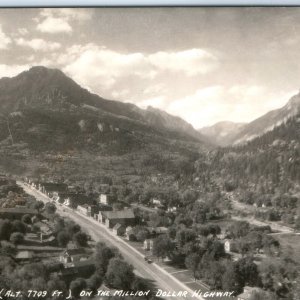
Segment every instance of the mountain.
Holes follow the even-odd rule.
[[[290,99],[286,105],[281,108],[271,111],[257,119],[247,124],[240,129],[238,133],[234,135],[234,144],[244,143],[245,142],[253,139],[273,129],[286,121],[297,114],[300,109],[300,93],[297,94]]]
[[[180,117],[171,115],[164,111],[159,109],[148,106],[146,110],[142,110],[141,112],[146,122],[152,126],[157,126],[166,128],[170,130],[175,131],[181,132],[188,135],[205,142],[209,144],[209,140],[202,134],[197,131],[192,125],[188,123]]]
[[[10,113],[14,114],[20,110],[30,108],[54,110],[64,112],[68,111],[73,113],[77,110],[83,110],[95,113],[102,116],[131,121],[142,126],[150,126],[151,129],[165,131],[169,131],[169,134],[185,139],[190,139],[201,142],[204,137],[200,134],[189,124],[180,118],[170,115],[165,112],[150,108],[143,110],[132,104],[104,99],[82,88],[76,83],[59,70],[42,67],[34,67],[26,71],[13,78],[2,78],[0,81],[0,94],[1,112],[5,114]]]
[[[236,123],[228,121],[222,121],[210,126],[201,128],[199,131],[202,135],[206,136],[211,142],[212,143],[221,146],[225,146],[230,144],[232,140],[231,140],[233,136],[237,135],[240,130],[245,126],[245,123]]]
[[[44,163],[49,156],[54,157],[61,155],[61,159],[65,160],[69,157],[78,157],[78,161],[85,154],[85,158],[80,163],[80,168],[86,167],[87,163],[86,157],[89,157],[89,161],[94,161],[95,157],[117,157],[121,155],[131,155],[140,160],[150,153],[155,153],[174,161],[179,158],[193,155],[206,148],[205,138],[189,124],[180,118],[152,108],[144,110],[132,104],[105,99],[84,89],[58,69],[51,69],[39,66],[21,73],[15,77],[0,79],[0,156],[5,157],[0,164],[5,164],[9,161],[14,162],[19,159],[28,167],[33,165],[32,157],[36,158],[40,165]],[[48,162],[46,168],[51,169]],[[133,162],[129,160],[132,168]],[[57,163],[56,157],[53,162]]]
[[[249,123],[245,124],[240,123],[224,122],[220,122],[212,126],[203,128],[198,131],[202,134],[206,136],[214,143],[220,146],[225,146],[242,144],[254,139],[273,129],[282,124],[297,114],[300,110],[300,93],[299,93],[290,99],[286,105],[281,108],[271,111]]]

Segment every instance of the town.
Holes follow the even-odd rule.
[[[95,197],[87,196],[84,190],[65,183],[37,181],[29,178],[15,180],[1,175],[2,206],[0,210],[2,255],[9,252],[13,257],[13,261],[21,268],[34,264],[38,272],[47,266],[43,272],[48,273],[47,278],[56,277],[47,284],[59,283],[66,294],[69,287],[75,296],[80,296],[80,290],[89,287],[96,297],[98,290],[110,293],[116,289],[133,288],[129,282],[122,282],[122,272],[126,273],[132,279],[136,277],[137,293],[140,288],[152,290],[152,296],[155,297],[155,286],[152,286],[139,276],[126,261],[122,261],[124,268],[120,274],[119,266],[110,265],[112,258],[117,259],[123,255],[122,248],[109,248],[111,259],[102,265],[107,245],[94,241],[98,239],[94,234],[101,231],[105,232],[106,240],[114,240],[125,245],[134,256],[139,256],[147,267],[157,267],[157,272],[163,272],[175,280],[182,283],[186,293],[172,291],[178,298],[201,297],[204,293],[214,300],[221,298],[212,291],[226,288],[230,293],[223,293],[221,299],[232,299],[234,294],[236,299],[247,300],[254,293],[264,293],[259,284],[259,265],[268,263],[272,268],[271,258],[280,261],[280,243],[273,237],[275,233],[269,225],[254,226],[244,221],[235,220],[219,213],[216,219],[201,225],[193,226],[186,224],[179,213],[179,207],[165,208],[159,198],[152,198],[149,205],[129,204],[111,196],[109,184],[101,184],[101,192]],[[238,287],[231,276],[236,276],[233,266],[243,273],[244,278]],[[156,295],[166,298],[172,297],[162,289],[158,289]],[[291,273],[296,271],[292,261],[287,262]],[[92,224],[92,231],[88,230],[85,222]],[[220,272],[223,268],[225,276],[220,278]],[[282,285],[292,284],[284,279]],[[167,216],[168,222],[161,221]],[[132,266],[137,263],[133,259]]]

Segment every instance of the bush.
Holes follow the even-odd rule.
[[[13,232],[15,233],[12,233],[10,237],[10,241],[15,245],[17,245],[23,242],[24,240],[24,235],[22,233],[18,232]]]

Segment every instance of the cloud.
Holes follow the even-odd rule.
[[[10,65],[0,64],[0,78],[5,77],[11,77],[15,76],[24,71],[29,69],[29,65]]]
[[[220,116],[224,117],[224,114],[228,111],[227,104],[223,101],[224,91],[224,87],[216,85],[217,86],[211,86],[199,89],[193,94],[187,96],[180,99],[175,100],[170,103],[166,109],[169,113],[179,116],[183,118],[192,124],[197,128],[201,127],[207,124],[212,124],[216,122]]]
[[[65,19],[51,17],[47,17],[47,18],[37,25],[37,30],[38,30],[45,33],[63,33],[61,32],[70,33],[72,32],[72,28],[68,22],[69,21],[63,20]]]
[[[57,62],[65,66],[63,70],[70,75],[81,84],[90,86],[93,90],[92,86],[104,89],[110,89],[123,78],[130,77],[149,82],[160,76],[163,73],[176,73],[181,72],[186,76],[194,76],[212,71],[212,64],[215,64],[216,58],[209,58],[210,54],[199,49],[195,49],[178,52],[158,52],[150,54],[138,53],[122,53],[92,44],[83,46],[79,45],[75,45],[71,47],[57,59]]]
[[[118,100],[122,99],[126,99],[130,93],[129,89],[122,89],[118,91],[113,91],[112,94],[113,97]]]
[[[190,49],[185,51],[175,52],[158,52],[153,54],[149,56],[149,60],[153,65],[159,69],[164,70],[180,72],[184,72],[187,76],[194,76],[200,74],[205,74],[213,70],[217,67],[217,58],[213,55],[205,50],[199,49]]]
[[[0,25],[0,49],[7,49],[9,44],[11,43],[11,39],[3,32],[1,24]]]
[[[70,34],[73,30],[69,22],[74,21],[79,22],[89,20],[91,17],[91,12],[85,9],[81,9],[77,8],[76,9],[68,8],[58,9],[60,8],[50,8],[48,9],[43,9],[40,14],[40,16],[34,19],[38,22],[37,29],[38,30],[45,33],[50,33],[54,34],[59,33],[66,33]]]
[[[295,92],[288,92],[276,93],[261,86],[251,85],[236,85],[229,87],[221,86],[215,85],[217,86],[209,86],[198,90],[194,93],[173,101],[168,105],[163,108],[170,113],[182,117],[197,128],[214,124],[220,121],[229,120],[236,122],[250,122],[255,119],[273,109],[279,108],[283,106]]]
[[[23,36],[28,34],[29,33],[28,29],[24,28],[18,28],[18,33]]]
[[[36,39],[26,40],[22,38],[18,38],[20,39],[16,39],[15,41],[17,45],[31,48],[36,51],[45,51],[43,52],[49,51],[53,51],[58,49],[61,48],[61,44],[56,42],[48,42],[42,39]]]

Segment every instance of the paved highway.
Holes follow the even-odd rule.
[[[165,299],[198,299],[203,300],[202,296],[196,296],[192,297],[193,291],[188,287],[169,274],[154,263],[149,265],[144,259],[142,255],[138,253],[130,246],[118,237],[112,235],[112,233],[106,227],[94,220],[78,213],[68,208],[57,205],[57,213],[63,216],[66,216],[72,219],[84,229],[96,242],[101,241],[105,242],[108,245],[118,248],[126,261],[134,266],[138,275],[142,277],[150,280],[155,284],[158,289],[176,294],[176,297],[169,295],[161,297]],[[27,193],[44,202],[49,202],[49,198],[41,193],[29,187],[21,182],[17,182],[25,191]],[[179,296],[181,291],[186,291],[188,292],[187,296]]]

